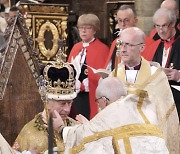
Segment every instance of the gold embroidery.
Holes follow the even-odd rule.
[[[130,141],[128,137],[123,139],[126,153],[128,154],[132,154],[132,151]]]
[[[137,108],[141,116],[146,124],[150,124],[149,120],[148,119],[143,112],[142,109],[141,110],[143,104],[144,98],[148,96],[148,95],[147,91],[142,90],[138,89],[133,91],[128,91],[128,94],[134,94],[138,96],[139,96],[139,100],[137,104]]]
[[[174,110],[176,106],[174,103],[169,110],[167,112],[165,116],[162,120],[160,124],[160,126],[164,126],[164,125],[171,114]]]
[[[145,96],[144,98],[144,94],[140,94],[139,96],[139,100],[137,104],[137,108],[141,116],[146,124],[150,124],[150,123],[145,114],[143,113],[142,108],[143,103]],[[142,93],[143,93],[143,92],[142,91]]]
[[[112,139],[112,144],[114,151],[115,154],[120,154],[120,149],[118,144],[118,140],[117,139],[116,140],[114,136]]]
[[[127,139],[131,138],[129,137],[142,136],[155,136],[163,138],[162,137],[162,130],[158,127],[154,125],[148,124],[132,124],[124,126],[123,126],[109,130],[104,131],[97,133],[93,134],[95,135],[89,136],[84,138],[81,144],[70,149],[70,154],[75,154],[83,150],[86,143],[92,142],[102,138],[112,136],[113,138],[113,143],[114,151],[115,151],[119,154],[120,154],[120,150],[118,144],[118,140],[121,139],[125,139],[126,137],[126,146],[128,147],[127,143],[128,145]]]
[[[42,121],[42,116],[40,112],[40,114],[36,115],[35,119],[35,123],[34,127],[35,127],[40,131],[42,131],[47,132],[47,128],[44,126],[48,124],[45,124],[43,120]]]

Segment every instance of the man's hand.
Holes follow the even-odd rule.
[[[75,118],[79,124],[83,124],[89,121],[87,118],[80,114],[75,116],[77,117]]]
[[[56,117],[57,118],[53,118],[53,126],[54,130],[55,130],[59,131],[60,127],[65,125],[64,124],[64,123],[61,117],[57,111],[55,110],[54,109],[54,113]]]
[[[168,79],[168,80],[172,80],[177,81],[180,79],[180,72],[178,70],[169,68],[165,68],[163,69]]]

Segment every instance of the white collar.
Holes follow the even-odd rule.
[[[95,38],[91,38],[93,39],[88,42],[81,42],[83,43],[83,47],[85,47],[89,46],[89,44],[95,40]]]

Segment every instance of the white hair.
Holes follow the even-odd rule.
[[[159,8],[154,14],[153,18],[153,22],[156,23],[154,22],[160,18],[163,18],[161,17],[165,15],[170,19],[168,20],[172,23],[176,23],[177,18],[176,17],[175,13],[171,10],[166,8]]]
[[[127,92],[124,85],[118,78],[114,77],[108,77],[100,81],[96,90],[96,95],[99,97],[103,97],[103,96],[109,99],[110,104],[111,103],[117,100],[122,96],[124,96],[128,93]]]

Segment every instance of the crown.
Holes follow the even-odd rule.
[[[75,98],[77,94],[76,95],[75,88],[75,80],[76,72],[73,65],[69,63],[66,63],[62,61],[62,58],[57,58],[57,61],[49,63],[46,65],[43,71],[44,79],[46,87],[46,95],[48,99],[61,100],[71,100]]]

